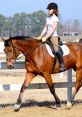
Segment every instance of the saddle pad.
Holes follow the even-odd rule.
[[[70,51],[69,52],[69,48],[65,45],[62,45],[60,46],[63,52],[63,56],[68,55]],[[48,53],[53,57],[54,57],[54,56],[49,45],[45,43]]]

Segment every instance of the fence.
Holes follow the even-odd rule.
[[[67,99],[69,102],[71,95],[72,97],[72,87],[74,87],[75,83],[76,82],[72,82],[72,69],[71,69],[67,71],[67,82],[59,82],[54,84],[54,88],[67,88]],[[2,84],[4,85],[0,85],[0,90],[3,90],[1,91],[6,90],[4,91],[9,90],[20,90],[22,84],[12,84],[14,85],[4,84],[6,85]],[[30,89],[44,89],[48,88],[47,84],[45,83],[35,83],[33,84],[29,84],[31,85],[27,88]],[[17,69],[24,69],[25,68],[24,61],[17,61],[14,66],[16,70]],[[0,61],[0,69],[5,69],[3,70],[7,69],[6,64],[6,62],[4,61]]]

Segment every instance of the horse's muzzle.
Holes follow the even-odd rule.
[[[13,69],[14,67],[14,63],[12,62],[7,62],[7,68],[9,69]]]

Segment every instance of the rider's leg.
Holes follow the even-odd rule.
[[[64,71],[66,69],[62,55],[60,52],[56,52],[56,55],[60,64],[60,71]]]
[[[62,54],[59,52],[58,45],[58,37],[55,36],[51,38],[51,42],[53,46],[54,50],[54,55],[55,53],[60,64],[60,71],[64,71],[66,69],[64,63]]]

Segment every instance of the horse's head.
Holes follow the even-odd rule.
[[[14,48],[12,44],[10,39],[6,40],[4,42],[4,51],[6,55],[7,68],[11,69],[14,68],[14,64],[16,59],[20,53],[19,51]]]

